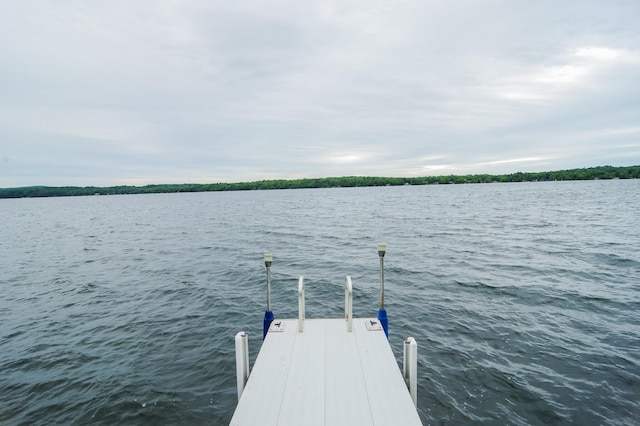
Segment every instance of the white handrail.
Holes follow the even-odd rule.
[[[403,348],[403,375],[415,407],[417,408],[417,343],[413,337],[409,337],[404,341]]]
[[[249,368],[248,334],[242,331],[236,334],[235,339],[236,361],[237,386],[238,401],[242,394],[250,373]]]
[[[305,305],[304,284],[304,280],[303,276],[299,276],[298,291],[299,312],[299,316],[298,331],[302,333],[304,328],[305,312]]]
[[[345,318],[347,322],[347,328],[348,332],[352,332],[352,306],[353,290],[352,281],[350,276],[346,276],[345,283]]]

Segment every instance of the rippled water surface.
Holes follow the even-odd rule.
[[[252,363],[259,349],[266,292],[263,252],[274,252],[272,306],[277,317],[297,317],[296,284],[298,275],[305,275],[308,317],[342,316],[342,286],[347,273],[354,279],[354,315],[375,317],[379,294],[377,242],[387,242],[385,303],[390,319],[390,343],[400,360],[402,338],[412,334],[419,343],[419,411],[424,424],[639,424],[640,418],[640,180],[616,181],[526,183],[109,196],[0,200],[0,424],[227,424],[236,404],[234,336],[239,329],[249,331]]]

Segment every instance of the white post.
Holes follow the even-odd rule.
[[[248,339],[248,334],[242,331],[236,334],[235,339],[236,361],[237,387],[238,401],[240,399],[249,376],[249,362]]]
[[[417,409],[417,343],[413,337],[409,337],[404,341],[403,348],[403,375],[407,384],[414,405]]]
[[[348,332],[352,332],[352,306],[353,290],[352,281],[350,276],[346,276],[345,285],[345,318],[347,322],[347,326]]]
[[[298,291],[299,313],[299,318],[298,331],[303,332],[305,316],[305,305],[304,284],[304,280],[303,276],[299,276]]]

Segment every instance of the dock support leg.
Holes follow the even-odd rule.
[[[249,376],[249,363],[248,340],[248,334],[242,331],[236,334],[235,338],[236,360],[237,386],[238,401],[240,399]]]
[[[417,343],[413,337],[409,337],[404,341],[403,348],[403,375],[407,384],[414,405],[417,409]]]

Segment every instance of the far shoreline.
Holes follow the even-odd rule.
[[[127,185],[104,187],[87,186],[83,187],[71,186],[54,187],[46,186],[34,186],[14,188],[0,188],[0,199],[13,198],[53,197],[103,195],[191,192],[206,192],[318,188],[395,186],[412,185],[457,184],[523,182],[592,180],[635,179],[640,178],[640,165],[623,167],[603,166],[565,170],[541,172],[520,172],[498,175],[481,174],[414,177],[378,177],[356,176],[270,180],[230,183],[192,184],[153,184],[142,186],[131,186]]]

